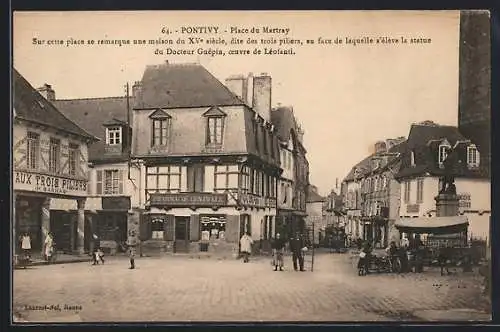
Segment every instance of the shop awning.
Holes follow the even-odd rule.
[[[399,219],[395,222],[395,226],[398,230],[403,232],[435,234],[446,234],[457,233],[467,231],[468,224],[468,220],[466,216],[452,216],[448,217],[430,217],[408,218],[403,218]]]

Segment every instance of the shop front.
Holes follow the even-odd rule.
[[[20,249],[20,244],[17,240],[23,235],[27,234],[30,238],[32,253],[42,255],[43,247],[47,233],[52,232],[56,245],[56,249],[73,253],[83,253],[85,249],[85,232],[84,209],[87,192],[87,181],[82,179],[74,179],[28,171],[15,170],[13,175],[14,193],[13,197],[14,215],[14,225],[13,229],[15,244],[14,252],[18,253]],[[51,213],[50,207],[51,201],[60,199],[76,201],[76,213],[71,216],[64,211]]]
[[[274,230],[274,217],[269,209],[258,208],[252,205],[260,205],[259,201],[254,201],[240,197],[239,203],[231,201],[226,193],[159,193],[150,195],[149,205],[146,212],[142,214],[140,225],[140,239],[142,243],[143,254],[150,255],[167,252],[178,253],[196,253],[200,252],[217,253],[236,256],[239,251],[239,240],[246,231],[254,240],[256,252],[262,248],[259,240],[269,237]],[[261,228],[265,224],[265,231]]]

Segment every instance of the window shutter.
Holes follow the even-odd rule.
[[[95,171],[97,172],[96,190],[96,192],[97,195],[102,195],[103,191],[103,172],[104,171],[100,170]]]
[[[124,192],[124,172],[123,170],[119,170],[118,172],[119,182],[119,194],[123,194]]]
[[[200,216],[198,215],[191,215],[190,222],[191,222],[190,233],[190,240],[193,241],[199,241],[200,237]]]
[[[142,214],[141,214],[140,218],[139,231],[139,237],[141,241],[145,241],[149,239],[151,235],[149,231],[150,217],[146,215]]]
[[[190,192],[194,192],[195,190],[195,167],[193,166],[188,166],[187,169],[187,191]]]
[[[238,242],[239,240],[240,226],[240,216],[236,215],[228,215],[226,219],[226,224],[225,237],[227,242]],[[241,217],[243,223],[243,217]]]
[[[167,241],[173,241],[174,239],[174,233],[175,229],[174,222],[174,215],[167,215],[165,220],[164,227],[164,240]]]

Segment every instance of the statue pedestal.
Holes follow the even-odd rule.
[[[457,195],[453,193],[442,193],[435,197],[436,203],[436,216],[439,217],[455,216],[459,215],[459,200]]]

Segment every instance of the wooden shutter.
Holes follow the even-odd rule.
[[[190,192],[194,192],[195,190],[195,167],[193,166],[188,166],[187,169],[187,191]]]
[[[89,196],[92,196],[94,191],[92,187],[93,185],[92,176],[92,172],[91,170],[87,170],[87,192]]]
[[[195,192],[203,192],[204,190],[204,165],[197,165],[195,169],[194,176],[194,182]]]
[[[103,193],[103,171],[101,170],[97,170],[96,190],[96,194],[98,195],[102,195]]]
[[[165,220],[164,227],[164,240],[167,241],[173,241],[174,239],[175,224],[173,223],[175,222],[174,215],[167,215]]]
[[[118,170],[119,186],[119,193],[120,195],[124,193],[124,173],[126,173],[122,170]]]
[[[227,242],[238,242],[239,240],[240,226],[240,216],[236,215],[227,215],[226,218],[226,224],[225,237]]]
[[[193,241],[199,241],[200,239],[200,216],[198,215],[191,215],[190,222],[191,223],[190,228],[190,240]]]

